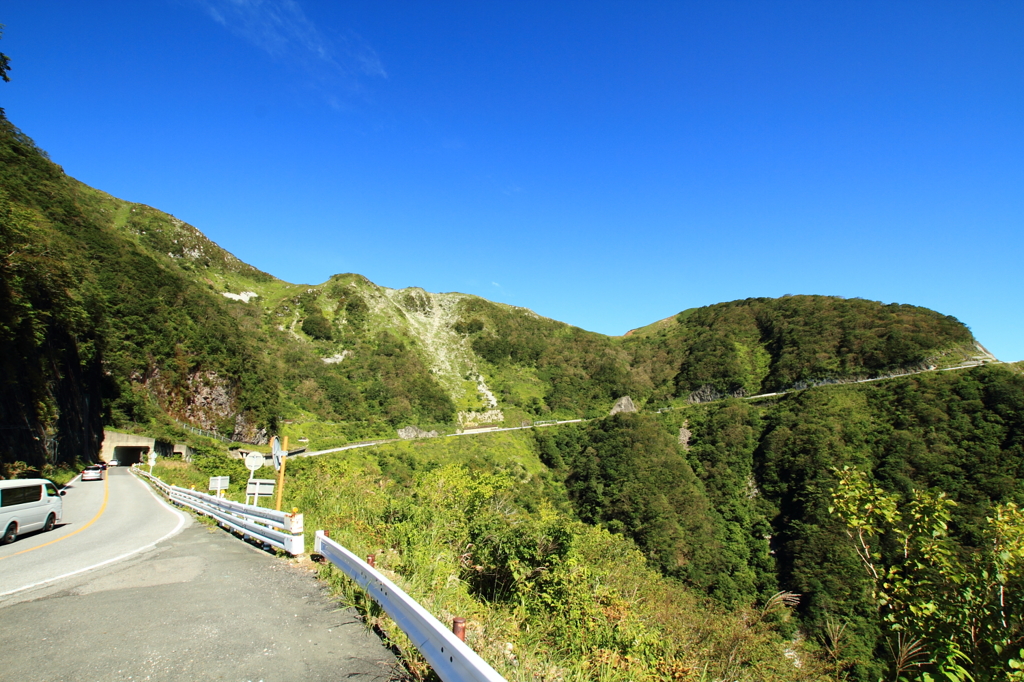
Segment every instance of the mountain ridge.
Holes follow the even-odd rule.
[[[27,136],[4,119],[0,137],[4,164],[0,187],[8,202],[4,247],[18,258],[30,252],[26,240],[54,244],[42,271],[8,260],[7,343],[21,344],[22,366],[7,369],[28,395],[28,382],[52,387],[25,403],[37,405],[26,415],[12,402],[0,420],[25,423],[37,441],[54,437],[61,414],[71,412],[55,396],[55,379],[75,372],[46,369],[44,347],[76,325],[93,338],[90,370],[105,377],[88,402],[89,419],[117,427],[159,420],[163,414],[243,442],[263,443],[283,420],[308,424],[346,424],[343,428],[310,427],[324,440],[337,441],[386,436],[407,425],[443,431],[483,423],[514,425],[537,419],[594,417],[606,414],[616,400],[628,394],[638,405],[666,406],[708,396],[753,395],[799,384],[851,378],[953,357],[976,341],[959,321],[924,308],[821,296],[747,299],[686,310],[618,338],[590,332],[519,307],[457,292],[432,293],[416,286],[392,290],[355,273],[334,275],[320,285],[290,284],[240,260],[195,227],[153,207],[119,199],[67,176]],[[62,315],[84,301],[91,312]],[[93,445],[75,448],[79,456],[92,457]],[[74,262],[73,277],[56,274]],[[68,305],[43,314],[61,299]],[[37,367],[30,382],[25,367]]]

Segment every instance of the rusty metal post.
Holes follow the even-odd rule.
[[[368,565],[373,568],[377,567],[376,566],[375,561],[375,555],[371,554],[369,555],[368,555],[366,560]]]
[[[461,641],[465,642],[465,618],[459,617],[455,617],[453,621],[452,631]]]

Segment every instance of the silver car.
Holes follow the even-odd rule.
[[[98,480],[103,480],[103,468],[98,465],[90,465],[81,474],[81,481]]]

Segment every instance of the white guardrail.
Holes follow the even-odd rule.
[[[445,682],[505,682],[504,678],[491,667],[451,631],[396,585],[349,550],[327,537],[323,530],[317,530],[314,539],[314,551],[329,560],[370,595],[407,635],[441,679]]]
[[[134,472],[149,480],[173,502],[187,507],[215,519],[221,524],[233,529],[245,537],[250,537],[279,548],[294,556],[305,553],[304,544],[303,514],[289,513],[233,502],[197,491],[169,485],[138,467],[132,467]]]
[[[369,594],[409,637],[443,682],[505,682],[504,678],[431,614],[391,581],[347,549],[330,539],[321,529],[315,532],[314,551],[327,559]],[[303,521],[301,513],[290,514],[229,501],[197,491],[167,484],[139,467],[133,467],[132,471],[148,480],[176,504],[186,506],[208,516],[246,536],[252,537],[296,555],[304,553]]]

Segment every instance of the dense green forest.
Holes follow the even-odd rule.
[[[919,663],[937,660],[929,669],[960,666],[979,679],[1003,679],[1024,642],[1024,519],[1017,510],[1024,501],[1024,377],[994,365],[965,372],[930,373],[873,384],[821,387],[755,402],[733,399],[655,415],[619,415],[596,422],[537,433],[541,459],[563,475],[567,492],[579,517],[631,537],[655,566],[729,605],[763,602],[780,589],[799,595],[797,610],[804,634],[837,651],[837,666],[853,680],[895,679],[900,643],[919,642]]]
[[[685,311],[669,322],[628,338],[625,345],[633,351],[634,364],[650,377],[653,400],[664,400],[702,390],[710,398],[753,395],[847,378],[879,376],[894,370],[958,359],[974,352],[972,334],[957,319],[915,306],[897,304],[883,305],[867,300],[820,296],[789,296],[778,299],[754,298]]]

